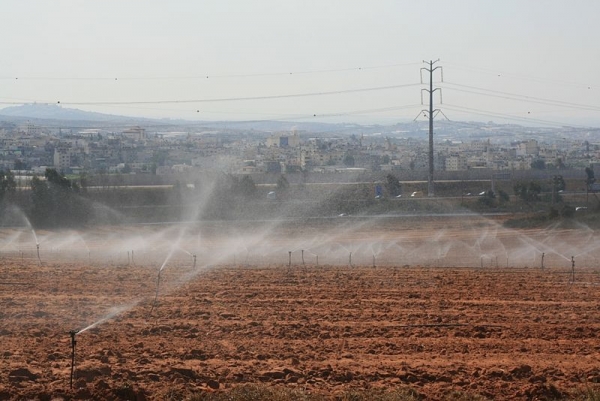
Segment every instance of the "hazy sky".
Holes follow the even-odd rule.
[[[600,2],[596,0],[564,1],[541,0],[403,1],[264,0],[166,1],[3,0],[0,15],[0,102],[45,102],[101,112],[138,116],[214,120],[286,119],[304,121],[342,121],[357,122],[409,120],[419,114],[421,98],[419,72],[422,60],[439,59],[444,73],[442,108],[447,118],[461,120],[503,121],[504,114],[519,119],[600,126]],[[343,93],[269,99],[260,97],[339,92]],[[168,103],[162,102],[200,100],[204,102]],[[151,102],[143,104],[114,104],[118,102]],[[363,91],[351,90],[384,87],[392,88]],[[108,105],[80,104],[97,102],[113,103]]]

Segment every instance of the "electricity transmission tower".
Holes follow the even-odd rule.
[[[433,109],[433,95],[435,91],[440,91],[440,104],[441,102],[441,88],[433,88],[433,72],[438,69],[440,69],[441,76],[441,80],[443,83],[443,70],[441,66],[437,66],[434,68],[435,63],[439,62],[439,59],[434,61],[423,61],[424,63],[429,65],[429,68],[424,67],[420,69],[421,77],[421,83],[423,83],[423,76],[422,72],[425,71],[429,72],[429,89],[422,89],[421,94],[421,102],[423,105],[423,91],[428,92],[429,96],[429,110],[421,110],[429,119],[429,149],[428,153],[429,159],[428,188],[428,197],[434,197],[434,179],[433,181],[434,168],[433,133],[433,120],[436,114],[442,110],[438,109]]]

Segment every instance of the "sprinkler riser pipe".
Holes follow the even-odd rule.
[[[75,351],[76,341],[75,337],[78,332],[79,331],[73,330],[72,329],[69,333],[71,338],[71,351],[72,349],[71,358],[71,362],[70,383],[70,387],[72,390],[73,386],[74,369],[75,359]]]

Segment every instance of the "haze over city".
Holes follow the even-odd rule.
[[[390,123],[415,119],[421,109],[421,61],[438,60],[443,69],[444,83],[438,70],[434,75],[435,85],[442,88],[442,110],[448,119],[508,122],[530,125],[565,125],[598,126],[600,107],[598,68],[600,51],[596,45],[600,37],[595,25],[600,6],[596,1],[580,1],[574,6],[563,1],[528,2],[432,1],[380,1],[372,3],[353,1],[259,1],[206,1],[202,2],[116,1],[90,2],[66,1],[8,1],[4,2],[0,23],[0,108],[26,103],[47,103],[105,113],[141,117],[199,120],[278,120],[327,122]],[[441,99],[436,92],[435,103],[438,108]]]

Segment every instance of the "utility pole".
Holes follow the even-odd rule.
[[[429,93],[429,110],[422,110],[423,112],[428,114],[429,122],[429,162],[428,185],[428,197],[434,197],[434,179],[433,181],[434,168],[433,133],[433,126],[434,112],[438,112],[441,110],[433,108],[433,93],[438,90],[440,91],[440,104],[441,102],[441,88],[433,88],[433,72],[438,69],[441,69],[442,83],[443,81],[443,71],[441,65],[434,68],[434,64],[439,61],[439,59],[434,61],[423,61],[424,63],[429,65],[429,68],[421,67],[421,83],[423,83],[422,76],[423,70],[429,72],[429,89],[422,89],[421,95],[424,90]]]

